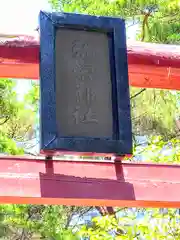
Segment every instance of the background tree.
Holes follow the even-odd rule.
[[[34,134],[33,132],[34,124],[34,118],[33,111],[27,106],[25,102],[17,100],[19,99],[15,90],[15,81],[8,79],[0,79],[0,135],[0,152],[2,153],[17,154],[21,154],[25,151],[21,148],[18,148],[17,145],[18,142],[23,142],[32,139]]]
[[[80,232],[80,235],[90,240],[122,240],[120,239],[129,240],[134,240],[132,239],[140,240],[145,239],[147,240],[158,239],[167,240],[165,239],[178,240],[180,237],[180,231],[179,222],[180,216],[176,209],[169,209],[169,211],[159,211],[159,209],[146,209],[145,214],[143,218],[138,220],[139,216],[139,212],[131,210],[127,211],[122,215],[117,218],[111,216],[99,218],[94,218],[91,226],[83,226]],[[143,208],[141,212],[143,215]]]
[[[30,205],[0,205],[0,238],[11,240],[22,240],[39,239],[66,240],[70,239],[75,240],[77,239],[77,235],[74,230],[75,230],[77,225],[77,221],[72,221],[74,216],[81,217],[93,208],[73,207],[75,206],[67,207],[62,206]]]

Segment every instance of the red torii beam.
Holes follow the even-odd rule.
[[[166,45],[153,44],[137,42],[128,42],[128,57],[129,77],[129,81],[131,86],[146,88],[158,88],[167,89],[180,90],[180,46]],[[18,78],[35,79],[39,79],[39,43],[38,39],[33,36],[26,36],[21,35],[13,40],[1,41],[0,46],[0,77]]]
[[[5,157],[0,157],[0,203],[19,203],[42,204],[88,205],[101,206],[154,207],[171,207],[180,208],[180,194],[178,190],[180,187],[180,165],[163,165],[132,163],[95,162],[51,161],[36,159]],[[131,86],[147,88],[147,87],[156,88],[180,90],[180,51],[180,47],[140,43],[132,43],[128,42],[128,49],[129,77]],[[35,79],[39,79],[39,43],[34,37],[20,36],[15,40],[0,43],[0,77],[20,78]]]
[[[174,165],[150,164],[142,164],[123,162],[124,163],[102,162],[68,161],[57,160],[59,161],[49,161],[40,159],[1,157],[0,160],[1,165],[0,170],[0,203],[32,204],[53,204],[91,206],[109,206],[132,207],[171,207],[180,208],[180,194],[178,190],[180,189],[180,166]]]

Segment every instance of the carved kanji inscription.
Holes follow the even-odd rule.
[[[76,30],[58,29],[56,35],[56,103],[57,107],[56,111],[57,121],[57,125],[61,135],[68,136],[85,137],[112,137],[112,105],[111,86],[110,69],[109,58],[108,37],[104,33]]]

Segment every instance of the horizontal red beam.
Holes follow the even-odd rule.
[[[132,163],[92,162],[54,161],[48,161],[37,159],[33,159],[5,157],[0,157],[0,203],[33,204],[55,204],[72,205],[95,206],[146,207],[169,207],[180,208],[180,182],[180,166],[174,165],[138,164]]]
[[[136,42],[128,42],[128,54],[129,76],[129,81],[131,86],[146,88],[156,88],[169,89],[180,90],[180,46],[166,45],[152,44]],[[39,43],[37,39],[32,36],[19,36],[16,40],[2,41],[0,44],[0,77],[20,78],[35,79],[39,79]]]

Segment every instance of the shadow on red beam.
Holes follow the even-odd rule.
[[[180,90],[180,46],[152,44],[135,42],[134,42],[128,42],[128,58],[130,86],[145,88],[156,88],[167,89]],[[32,37],[25,36],[22,41],[22,35],[21,38],[13,41],[8,41],[0,43],[0,77],[32,79],[39,79],[39,42]]]
[[[156,207],[169,207],[180,208],[180,166],[174,165],[137,164],[131,163],[92,162],[58,161],[48,161],[22,158],[0,157],[0,203],[56,204],[67,205],[99,206]]]

